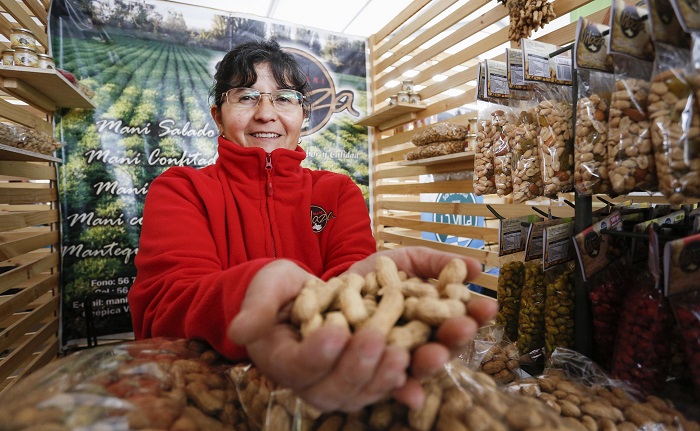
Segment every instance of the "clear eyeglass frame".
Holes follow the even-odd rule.
[[[255,89],[249,88],[237,87],[228,90],[222,94],[222,99],[230,106],[236,109],[252,109],[258,106],[263,96],[268,96],[273,106],[280,112],[290,112],[303,106],[307,98],[301,93],[292,89],[281,89],[270,92],[261,92]]]

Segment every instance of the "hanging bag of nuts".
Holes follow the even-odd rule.
[[[503,129],[507,122],[504,111],[501,106],[488,102],[482,101],[478,101],[477,137],[475,146],[474,173],[473,179],[474,183],[474,194],[478,196],[496,193],[494,163],[494,148],[504,144],[505,136],[503,133]]]
[[[626,5],[624,0],[615,0],[612,5],[610,51],[613,58],[616,85],[611,97],[611,105],[609,113],[608,171],[613,191],[617,194],[625,194],[635,191],[655,191],[658,186],[655,163],[650,136],[650,124],[647,111],[648,97],[653,60],[653,46],[651,41],[646,9]]]
[[[522,203],[542,196],[543,188],[540,157],[537,138],[539,131],[539,125],[535,111],[536,102],[532,100],[528,102],[522,102],[516,125],[513,131],[512,175],[513,181],[513,199],[515,203]]]
[[[658,6],[650,8],[651,25],[656,57],[654,75],[652,79],[648,101],[648,110],[651,122],[651,135],[654,151],[659,185],[659,189],[671,204],[679,204],[689,197],[700,197],[700,107],[696,90],[700,88],[700,73],[693,71],[690,47],[690,35],[683,30],[692,30],[687,25],[697,13],[688,8],[684,28],[674,12]],[[694,30],[700,32],[700,26]]]
[[[645,394],[655,394],[663,389],[668,374],[671,355],[671,337],[673,318],[669,303],[661,291],[660,276],[660,255],[656,233],[658,225],[654,224],[649,227],[649,237],[650,245],[648,265],[634,267],[634,281],[623,302],[616,334],[611,373],[612,377],[628,382],[631,386]]]
[[[558,193],[572,190],[573,186],[573,120],[571,87],[555,84],[539,83],[534,85],[534,89],[538,102],[536,113],[539,124],[538,144],[540,152],[543,189],[543,195],[549,197],[556,197]]]
[[[578,22],[574,56],[578,83],[575,125],[574,155],[575,161],[574,183],[577,193],[582,196],[589,196],[593,194],[608,194],[611,190],[607,167],[608,119],[611,94],[614,82],[612,64],[609,60],[607,48],[609,35],[604,35],[610,27],[588,21],[585,17],[581,17]]]
[[[681,334],[681,340],[680,344],[689,368],[696,402],[700,402],[700,287],[697,282],[697,251],[700,247],[700,235],[693,235],[689,237],[667,242],[664,251],[664,274],[668,274],[665,280],[665,292],[674,314],[676,324]]]

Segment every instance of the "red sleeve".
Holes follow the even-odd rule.
[[[344,180],[336,194],[338,203],[337,212],[342,216],[342,222],[339,218],[323,241],[325,247],[325,268],[321,278],[325,280],[343,273],[354,263],[367,257],[376,251],[376,242],[372,234],[370,216],[362,192],[356,184],[347,176],[343,176]]]
[[[259,269],[272,259],[257,259],[225,270],[213,235],[217,212],[223,213],[223,209],[215,206],[224,199],[207,199],[206,203],[197,195],[193,179],[179,171],[164,173],[152,183],[145,202],[139,248],[136,258],[137,276],[128,295],[135,335],[139,338],[162,336],[205,340],[221,354],[232,359],[246,358],[245,348],[232,344],[227,337],[227,326],[239,311],[249,283]],[[197,177],[198,182],[212,179]],[[213,184],[210,190],[221,189]]]

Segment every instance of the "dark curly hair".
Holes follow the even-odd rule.
[[[254,67],[261,63],[269,63],[274,79],[280,88],[288,88],[298,91],[306,96],[309,89],[308,80],[301,67],[292,54],[283,51],[278,42],[274,40],[261,40],[248,42],[239,45],[227,53],[218,65],[214,78],[214,84],[209,93],[210,99],[214,101],[218,109],[221,109],[222,95],[231,88],[242,87],[252,87],[258,78]],[[308,114],[309,106],[305,102],[304,107],[305,114]]]

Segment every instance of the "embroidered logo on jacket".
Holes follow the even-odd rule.
[[[316,233],[320,233],[325,227],[327,223],[330,219],[335,218],[335,216],[332,212],[328,212],[319,206],[315,205],[311,205],[311,209],[310,213],[311,217],[312,230]]]

